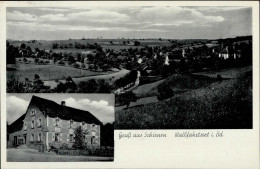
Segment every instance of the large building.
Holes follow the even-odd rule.
[[[33,96],[30,102],[26,112],[19,118],[11,124],[8,128],[9,137],[8,138],[8,147],[15,147],[24,144],[29,148],[34,148],[38,149],[43,148],[48,150],[49,148],[53,146],[58,148],[65,143],[70,147],[73,145],[74,139],[74,131],[76,127],[81,126],[85,135],[85,142],[88,147],[96,148],[100,147],[100,128],[101,122],[94,116],[90,112],[81,110],[66,106],[64,101],[61,102],[61,104],[35,96]]]

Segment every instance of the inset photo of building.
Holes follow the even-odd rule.
[[[113,161],[114,151],[114,94],[7,94],[7,161],[93,161]]]

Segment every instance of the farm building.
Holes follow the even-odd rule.
[[[230,59],[228,58],[237,59],[241,57],[241,51],[239,50],[235,50],[234,47],[230,47],[226,46],[219,54],[219,58]]]
[[[60,105],[53,101],[45,99],[35,96],[33,96],[25,113],[8,127],[9,138],[8,143],[8,147],[16,147],[23,144],[29,148],[40,149],[45,148],[43,149],[47,150],[52,146],[59,148],[64,143],[71,147],[74,141],[74,132],[75,128],[81,126],[85,135],[85,142],[87,146],[95,148],[100,148],[100,128],[101,122],[94,116],[90,112],[73,108],[66,106],[63,100]]]

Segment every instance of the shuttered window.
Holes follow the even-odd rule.
[[[42,121],[40,117],[37,121],[37,127],[41,127],[42,125],[42,123],[41,125]]]
[[[52,141],[55,141],[55,133],[52,133]]]
[[[71,134],[69,136],[69,141],[72,142],[74,141],[74,136],[75,135]]]
[[[59,127],[60,125],[60,119],[59,118],[55,118],[54,125],[54,126]]]
[[[30,141],[33,142],[34,140],[34,134],[31,134],[31,136]]]
[[[38,141],[42,141],[42,137],[41,133],[38,133]]]
[[[27,125],[28,124],[24,123],[24,128],[25,132],[27,129]]]
[[[35,128],[34,127],[35,123],[34,125],[34,120],[32,120],[31,123],[31,128]]]
[[[55,141],[60,141],[60,134],[59,133],[55,133]]]

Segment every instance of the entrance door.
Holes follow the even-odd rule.
[[[14,136],[14,145],[16,148],[17,144],[17,136]]]

